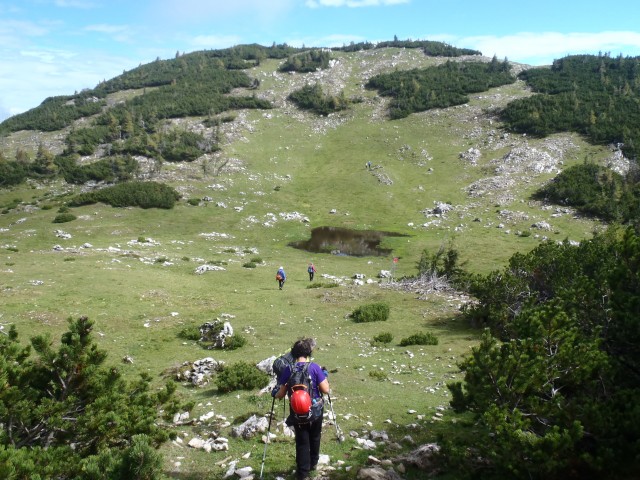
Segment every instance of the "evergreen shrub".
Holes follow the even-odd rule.
[[[377,345],[381,344],[383,345],[391,343],[393,339],[393,334],[390,332],[381,332],[381,333],[373,337],[372,345]]]
[[[218,375],[216,376],[215,383],[220,392],[226,393],[238,390],[248,390],[261,389],[267,386],[270,379],[269,375],[262,372],[254,365],[244,361],[241,361],[228,366],[224,366]]]
[[[178,332],[178,337],[187,340],[196,341],[200,340],[202,336],[198,325],[191,325],[189,326],[185,326]]]
[[[388,304],[383,302],[369,304],[363,305],[357,308],[352,312],[351,317],[356,323],[360,323],[378,321],[385,321],[389,318],[390,308]]]
[[[238,334],[231,335],[233,336],[225,338],[225,344],[223,349],[228,350],[234,350],[240,348],[245,345],[247,342],[246,338]]]
[[[71,213],[62,213],[57,215],[54,219],[52,223],[65,223],[70,222],[77,219],[77,217]]]
[[[401,340],[399,344],[400,346],[421,345],[438,345],[438,338],[430,332],[421,332],[409,336]]]
[[[378,381],[383,381],[388,379],[387,375],[383,371],[377,370],[371,370],[373,371],[369,371],[369,376],[374,379]]]
[[[69,205],[74,207],[92,204],[100,202],[116,207],[123,207],[136,206],[144,209],[151,208],[156,208],[171,209],[180,198],[180,194],[176,190],[169,186],[155,182],[147,182],[133,181],[119,184],[99,190],[93,192],[89,192],[77,195],[70,200]]]

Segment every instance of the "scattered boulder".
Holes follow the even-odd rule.
[[[192,448],[203,450],[207,452],[216,451],[227,451],[229,448],[228,443],[228,439],[223,437],[218,437],[211,439],[203,439],[199,437],[194,437],[188,442],[188,446]]]
[[[379,466],[374,466],[372,467],[366,467],[359,470],[356,478],[359,480],[402,480],[402,477],[396,472],[392,469],[386,470]]]
[[[201,335],[200,342],[209,342],[212,344],[207,348],[212,349],[219,349],[224,348],[226,339],[233,336],[233,328],[229,322],[223,322],[217,319],[212,322],[207,322],[200,326],[199,330]]]
[[[273,363],[276,359],[277,357],[276,356],[272,356],[268,358],[263,360],[256,364],[256,367],[261,371],[269,375],[273,375],[274,374],[273,369]]]
[[[245,439],[249,439],[256,435],[259,431],[261,433],[266,431],[268,427],[268,420],[264,417],[257,417],[256,415],[252,415],[249,419],[247,419],[244,423],[237,427],[232,428],[232,436],[237,438],[238,437]]]
[[[421,470],[432,472],[435,467],[434,457],[440,450],[439,445],[432,443],[422,445],[413,451],[394,459],[394,463],[410,464]]]
[[[198,266],[195,270],[195,274],[201,275],[208,271],[223,271],[227,270],[225,268],[220,266],[214,265],[205,264],[205,265]]]
[[[480,150],[476,148],[471,147],[467,151],[459,153],[459,157],[464,160],[475,166],[482,155]]]
[[[180,381],[185,380],[190,382],[196,386],[203,386],[209,383],[210,378],[223,367],[224,363],[209,357],[194,361],[191,365],[188,361],[182,365],[187,368],[179,370],[176,378]]]
[[[537,222],[531,225],[532,228],[536,228],[536,229],[549,231],[552,228],[550,224],[544,221],[539,221],[541,222]]]
[[[453,209],[453,207],[451,204],[440,202],[436,202],[436,206],[434,208],[431,212],[432,214],[437,215],[442,215],[447,213]]]

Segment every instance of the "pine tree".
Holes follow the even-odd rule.
[[[168,439],[168,432],[160,425],[158,414],[160,407],[165,406],[167,415],[175,411],[175,385],[169,383],[163,391],[151,392],[149,375],[142,375],[139,380],[130,384],[124,380],[117,369],[105,367],[106,353],[98,348],[91,335],[93,324],[88,318],[82,317],[76,320],[69,320],[69,330],[62,335],[59,347],[55,349],[50,338],[45,335],[33,337],[30,346],[21,346],[14,326],[6,336],[0,336],[0,478],[83,478],[83,465],[99,463],[107,470],[102,478],[157,478],[159,471],[159,458],[154,449]],[[132,469],[133,454],[138,468],[147,472],[142,476],[125,476],[124,471]],[[35,357],[29,355],[33,349]]]

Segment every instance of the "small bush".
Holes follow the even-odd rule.
[[[374,371],[369,371],[369,376],[374,379],[378,381],[382,381],[387,380],[387,376],[385,372],[378,370],[372,370]]]
[[[71,209],[67,206],[63,206],[58,209],[58,213],[68,213],[70,210]]]
[[[65,223],[70,222],[77,219],[78,218],[74,215],[70,213],[61,213],[63,214],[59,214],[54,218],[53,223]]]
[[[385,321],[389,318],[390,308],[388,304],[381,302],[368,304],[359,307],[351,313],[351,317],[356,323],[360,323],[378,321]]]
[[[13,252],[17,252],[20,250],[17,247],[13,246],[10,246],[6,247],[6,250]]]
[[[140,236],[137,238],[137,242],[140,243],[146,243],[147,241],[146,237]]]
[[[196,198],[191,198],[186,202],[190,205],[195,206],[199,206],[200,202],[200,199]]]
[[[264,388],[269,384],[270,376],[262,372],[254,365],[243,361],[228,366],[224,366],[220,373],[216,376],[215,383],[220,392],[226,393],[238,390],[251,390]]]
[[[253,262],[247,262],[243,264],[244,269],[245,268],[255,268],[258,266]]]
[[[131,181],[104,188],[96,191],[78,194],[69,202],[71,206],[80,206],[92,204],[100,202],[116,207],[123,207],[136,206],[144,209],[153,208],[171,209],[180,198],[180,194],[173,188],[164,184],[153,182],[149,182]]]
[[[240,348],[245,345],[247,342],[246,338],[238,334],[231,335],[233,336],[225,338],[225,344],[223,348],[226,350],[234,350]]]
[[[385,345],[391,343],[393,339],[393,334],[389,332],[383,332],[373,337],[372,345],[381,345],[379,344]]]
[[[256,264],[260,264],[263,263],[263,259],[259,257],[254,257],[250,259],[250,261]]]
[[[401,340],[399,346],[419,345],[438,345],[438,338],[430,332],[422,333],[417,333],[410,336]]]
[[[164,263],[169,261],[169,260],[166,256],[162,256],[155,259],[155,263]]]
[[[192,325],[190,326],[186,326],[181,329],[178,333],[178,337],[186,340],[197,341],[201,340],[201,333],[198,325]]]

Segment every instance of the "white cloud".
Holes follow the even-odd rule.
[[[0,92],[11,93],[7,95],[0,95],[0,121],[9,116],[26,111],[37,106],[47,97],[72,94],[85,88],[94,88],[100,81],[112,78],[135,65],[131,59],[113,56],[85,53],[81,55],[67,50],[42,48],[32,48],[14,52],[8,57],[3,59],[3,64],[15,66],[10,69],[3,69],[3,73],[0,77]]]
[[[359,7],[380,6],[405,4],[410,3],[410,0],[306,0],[305,5],[310,8],[329,7],[350,7],[355,8]]]
[[[12,35],[28,36],[29,37],[46,35],[49,31],[47,27],[33,22],[16,20],[0,20],[0,37]]]
[[[94,32],[101,33],[107,35],[116,41],[121,42],[128,42],[132,40],[131,32],[135,30],[126,25],[98,24],[93,25],[85,26],[84,30],[88,32]]]
[[[620,54],[632,56],[637,56],[640,52],[640,33],[622,31],[618,32],[609,31],[596,33],[567,33],[549,32],[535,33],[525,32],[504,36],[483,36],[461,37],[441,36],[441,40],[457,46],[480,50],[486,57],[495,55],[500,59],[506,57],[512,61],[534,65],[540,65],[551,64],[554,59],[575,54],[585,54],[610,53],[614,56]]]

